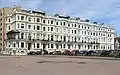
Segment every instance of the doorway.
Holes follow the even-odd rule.
[[[28,50],[32,49],[31,48],[31,43],[28,43]]]

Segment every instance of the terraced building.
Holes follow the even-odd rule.
[[[18,8],[14,7],[11,13],[7,14],[5,24],[5,30],[4,32],[6,33],[5,40],[5,51],[3,51],[9,53],[7,54],[16,55],[26,55],[28,52],[33,51],[47,50],[49,52],[55,51],[74,50],[114,50],[114,44],[115,32],[113,28],[103,24],[97,24],[97,22],[89,22],[89,20],[83,20],[78,17],[79,18],[73,18],[69,16],[64,16],[57,14],[56,14],[53,16],[48,15],[44,12],[31,10],[24,9],[20,7]]]

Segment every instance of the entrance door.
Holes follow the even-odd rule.
[[[31,43],[28,43],[28,50],[32,49],[31,48]]]

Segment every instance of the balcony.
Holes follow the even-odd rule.
[[[6,33],[8,34],[6,35],[13,34],[21,33],[17,30],[12,30]]]

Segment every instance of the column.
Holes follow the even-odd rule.
[[[68,49],[68,44],[66,44],[66,49]]]
[[[41,48],[43,51],[43,44],[41,44]]]
[[[32,45],[31,48],[32,49],[34,49],[34,43],[30,44]]]
[[[42,49],[41,42],[40,44],[40,49]]]
[[[72,45],[70,45],[70,51],[72,49]]]
[[[19,42],[19,48],[21,48],[21,42]]]

